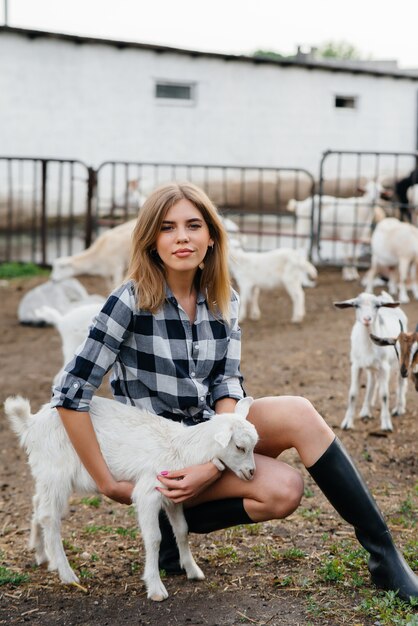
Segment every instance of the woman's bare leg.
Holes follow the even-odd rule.
[[[186,507],[191,507],[204,502],[229,498],[243,498],[245,511],[254,522],[287,517],[298,507],[303,493],[303,480],[299,472],[276,458],[286,449],[295,448],[305,466],[313,465],[322,455],[336,437],[308,400],[297,396],[265,397],[253,402],[247,419],[255,425],[260,438],[256,448],[256,472],[253,480],[247,482],[237,478],[231,471],[226,471],[222,477],[196,498],[187,502]]]

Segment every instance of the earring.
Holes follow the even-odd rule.
[[[198,265],[199,269],[203,270],[205,266],[205,264],[203,261]]]

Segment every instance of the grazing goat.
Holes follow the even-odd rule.
[[[261,315],[258,301],[260,289],[273,289],[277,287],[284,287],[292,301],[293,306],[292,323],[301,323],[305,315],[305,296],[303,288],[307,276],[314,281],[317,277],[317,270],[303,255],[300,251],[288,248],[283,248],[261,252],[251,252],[243,250],[236,240],[231,240],[230,244],[229,265],[231,274],[237,284],[240,295],[240,305],[239,322],[243,321],[246,317],[249,308],[249,319],[258,320]]]
[[[102,298],[100,302],[78,306],[64,314],[49,306],[44,306],[36,310],[35,313],[39,318],[56,327],[60,335],[61,339],[63,358],[63,368],[73,358],[77,348],[84,341],[88,334],[88,330],[94,317],[98,314],[102,307],[105,300]],[[57,384],[63,370],[61,369],[54,377],[54,385]]]
[[[418,324],[414,332],[404,332],[401,325],[401,332],[395,337],[378,337],[372,334],[370,336],[373,342],[380,346],[394,346],[399,360],[400,375],[404,378],[408,377],[409,369],[411,372],[411,378],[414,384],[415,390],[418,391]]]
[[[395,218],[386,218],[376,226],[371,239],[371,249],[372,255],[371,266],[364,278],[365,290],[372,293],[375,277],[381,268],[389,268],[390,283],[389,290],[394,296],[396,292],[396,282],[394,276],[394,270],[398,270],[399,302],[404,303],[409,302],[406,285],[408,275],[411,280],[410,288],[415,299],[418,299],[418,285],[416,281],[416,268],[418,261],[418,228],[406,222],[402,222]]]
[[[243,480],[252,480],[255,469],[253,450],[258,437],[254,426],[245,419],[252,401],[249,396],[237,403],[235,412],[216,415],[204,422],[188,427],[182,424],[109,399],[94,397],[91,402],[90,413],[102,453],[114,478],[135,483],[132,499],[135,506],[145,548],[145,568],[143,577],[149,599],[163,601],[168,595],[159,575],[158,555],[161,538],[158,517],[161,507],[165,510],[172,525],[179,549],[181,563],[190,579],[203,579],[204,575],[193,559],[187,540],[187,527],[182,507],[163,496],[156,486],[162,486],[156,477],[165,467],[175,471],[191,465],[204,463],[214,459],[227,467]],[[21,446],[26,449],[36,486],[34,498],[30,545],[35,551],[37,564],[48,562],[49,570],[58,570],[62,583],[75,583],[79,580],[67,561],[61,539],[60,521],[66,509],[69,497],[73,491],[84,492],[97,492],[96,485],[82,464],[67,435],[57,411],[46,403],[36,415],[31,415],[30,403],[21,397],[9,397],[5,403],[5,411],[12,428],[19,437]]]
[[[20,323],[26,325],[42,326],[51,323],[35,313],[38,310],[45,305],[55,309],[60,313],[64,314],[73,308],[81,305],[105,301],[102,297],[98,295],[88,293],[82,284],[76,278],[68,278],[58,283],[50,280],[43,283],[29,290],[22,298],[19,303],[17,315]]]
[[[131,237],[136,223],[135,219],[120,225],[101,234],[89,248],[73,256],[61,257],[54,260],[52,266],[51,280],[60,281],[69,277],[83,274],[103,276],[109,281],[109,285],[112,289],[122,283],[124,275],[128,265],[131,247]]]
[[[392,431],[393,427],[389,410],[389,385],[391,373],[397,367],[395,352],[388,347],[378,347],[372,341],[369,335],[390,336],[398,332],[400,323],[407,329],[407,319],[405,313],[399,308],[399,302],[394,302],[390,295],[383,291],[380,296],[363,292],[355,298],[341,302],[335,302],[334,305],[339,308],[355,307],[356,319],[351,332],[351,381],[348,400],[348,407],[340,428],[347,429],[353,428],[356,399],[358,395],[361,371],[365,369],[367,373],[367,381],[365,397],[360,413],[360,417],[365,418],[371,416],[371,406],[376,384],[378,382],[381,405],[381,430],[386,431]],[[396,402],[392,415],[404,415],[406,406],[407,380],[398,375]]]
[[[317,234],[320,226],[320,239],[329,239],[341,241],[343,248],[343,255],[345,262],[343,269],[343,280],[356,280],[360,277],[354,263],[359,253],[359,244],[366,243],[370,240],[370,234],[372,223],[377,222],[384,218],[385,214],[382,208],[376,204],[383,192],[383,188],[380,183],[369,181],[364,188],[364,195],[360,197],[340,198],[326,195],[322,196],[316,195],[301,201],[297,201],[293,199],[288,202],[287,209],[296,214],[296,234],[300,247],[306,248],[310,241],[311,231]],[[318,214],[321,201],[321,211],[319,218]]]

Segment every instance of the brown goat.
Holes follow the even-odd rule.
[[[398,356],[400,368],[400,373],[403,378],[407,378],[410,367],[411,373],[411,378],[414,384],[416,391],[418,391],[418,323],[414,332],[404,332],[402,329],[397,337],[387,338],[378,337],[370,333],[370,337],[374,343],[380,346],[387,346],[392,345],[394,346]],[[398,351],[396,345],[399,344],[399,353]]]

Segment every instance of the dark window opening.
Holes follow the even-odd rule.
[[[159,98],[169,99],[188,100],[193,100],[193,92],[192,85],[163,83],[156,83],[156,97]]]
[[[357,108],[357,97],[351,96],[335,96],[335,107],[338,108],[346,108],[353,109]]]

